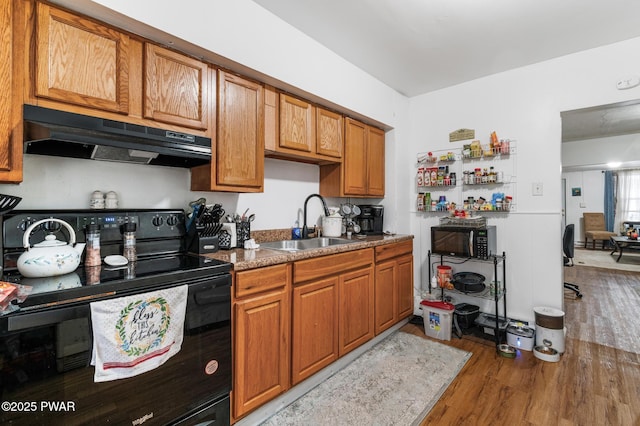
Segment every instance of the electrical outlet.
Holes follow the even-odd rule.
[[[579,204],[580,209],[581,208],[586,208],[586,203],[582,202]]]
[[[543,183],[541,182],[534,182],[532,185],[532,195],[535,196],[542,196],[543,194]]]

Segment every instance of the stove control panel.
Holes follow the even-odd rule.
[[[118,242],[122,239],[121,229],[124,223],[136,223],[136,239],[172,239],[185,237],[185,215],[183,210],[81,210],[77,211],[67,210],[44,211],[24,210],[14,210],[1,218],[3,235],[2,248],[22,248],[24,232],[29,226],[37,221],[49,218],[56,218],[69,223],[76,233],[76,241],[81,242],[85,241],[84,228],[90,224],[98,224],[101,228],[101,243]],[[67,229],[56,222],[45,222],[38,226],[33,232],[30,238],[32,244],[42,241],[47,234],[52,233],[56,235],[59,240],[68,241]]]

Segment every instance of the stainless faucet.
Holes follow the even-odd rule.
[[[330,214],[325,199],[319,194],[310,194],[306,199],[304,203],[304,213],[302,233],[302,238],[305,239],[309,238],[309,231],[307,225],[307,203],[312,197],[316,197],[320,199],[324,208],[325,216],[329,216]],[[315,231],[315,225],[314,228]]]

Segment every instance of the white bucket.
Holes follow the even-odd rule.
[[[451,340],[451,334],[454,311],[454,306],[446,303],[447,302],[439,302],[423,301],[421,304],[425,333],[428,336],[438,339],[447,341]]]
[[[322,221],[323,223],[322,228],[322,232],[323,236],[328,237],[340,237],[342,234],[342,217],[338,215],[336,216],[324,216]]]

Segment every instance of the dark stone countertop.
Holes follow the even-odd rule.
[[[215,253],[205,254],[205,256],[223,261],[232,263],[234,271],[239,271],[251,269],[316,257],[374,247],[382,245],[391,244],[414,239],[413,235],[398,235],[391,235],[369,236],[362,238],[353,238],[356,242],[353,243],[294,252],[260,248],[249,250],[242,249],[224,250],[220,250]]]

